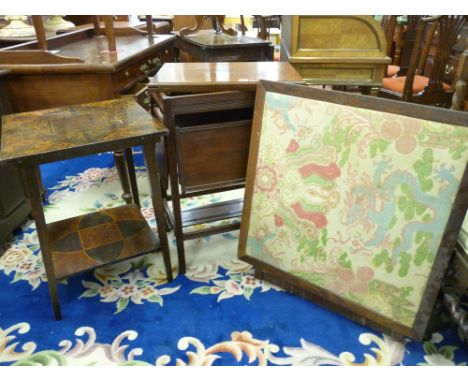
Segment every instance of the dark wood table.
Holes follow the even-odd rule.
[[[57,291],[56,280],[90,270],[102,265],[123,260],[161,248],[168,281],[172,280],[172,276],[158,168],[155,158],[155,143],[169,131],[130,98],[121,99],[3,116],[0,152],[0,165],[12,164],[19,168],[22,173],[36,226],[56,320],[62,318]],[[128,200],[126,205],[46,224],[37,172],[40,164],[109,151],[122,150],[142,145],[150,182],[152,200],[158,227],[159,242],[153,233],[134,200],[138,192],[136,185],[132,187],[133,200]],[[88,129],[92,122],[93,129]]]
[[[169,223],[173,226],[176,239],[179,267],[179,273],[184,273],[186,268],[185,259],[184,240],[194,239],[198,237],[239,229],[239,222],[220,224],[210,228],[189,231],[188,227],[204,223],[236,218],[241,215],[243,202],[241,198],[182,211],[180,201],[184,198],[215,193],[244,187],[249,149],[255,93],[258,80],[263,79],[304,84],[303,78],[288,62],[232,62],[230,63],[165,63],[155,77],[150,78],[148,90],[154,102],[153,113],[170,131],[166,141],[166,156],[161,158],[161,169],[167,168],[170,176],[165,175],[165,170],[161,171],[165,190],[170,179],[171,195],[165,194],[165,208]],[[168,200],[172,200],[172,210],[168,206]]]
[[[273,61],[274,48],[271,42],[252,37],[240,35],[232,36],[222,33],[217,33],[211,30],[201,30],[194,34],[182,36],[177,32],[173,33],[177,35],[176,47],[190,55],[192,62],[235,62],[258,61]]]
[[[116,52],[110,52],[106,37],[102,35],[97,35],[92,26],[87,28],[49,38],[48,43],[49,51],[38,50],[38,42],[34,41],[6,49],[0,50],[0,68],[11,71],[4,84],[9,94],[12,112],[23,112],[118,98],[123,94],[133,94],[136,87],[142,104],[149,101],[144,85],[148,77],[155,74],[164,62],[174,60],[173,44],[176,38],[171,35],[155,35],[151,37],[139,34],[116,35]],[[130,192],[128,184],[136,184],[136,177],[133,171],[130,155],[128,151],[115,153],[115,162],[123,188],[123,198],[129,198]]]

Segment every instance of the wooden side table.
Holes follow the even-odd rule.
[[[126,97],[115,100],[3,116],[0,152],[0,165],[13,164],[21,170],[32,209],[47,277],[55,318],[60,319],[61,313],[57,291],[56,280],[90,270],[102,265],[116,262],[153,251],[161,247],[168,281],[172,281],[172,275],[158,167],[155,158],[155,143],[168,131],[132,99]],[[141,213],[138,205],[130,200],[126,205],[47,224],[45,218],[36,172],[40,164],[109,151],[125,150],[138,145],[142,145],[150,182],[152,200],[158,228],[159,242]],[[136,183],[131,190],[133,195],[137,195]]]
[[[185,210],[181,210],[181,199],[190,197],[216,193],[244,187],[250,141],[255,92],[258,80],[265,79],[276,81],[304,84],[303,79],[290,63],[283,62],[230,62],[225,63],[165,63],[156,76],[150,79],[148,90],[154,103],[153,111],[170,131],[166,141],[166,157],[171,190],[172,209],[165,205],[170,224],[174,227],[180,274],[186,271],[184,241],[200,237],[239,229],[239,222],[221,224],[208,228],[189,230],[185,228],[199,224],[241,217],[243,198],[236,199]],[[166,195],[165,201],[169,201],[169,195]]]

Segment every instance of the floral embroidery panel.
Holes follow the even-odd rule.
[[[408,326],[413,325],[468,159],[468,128],[387,113],[267,92],[265,102],[246,251],[248,255],[337,294],[348,300]]]

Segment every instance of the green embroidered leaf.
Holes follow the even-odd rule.
[[[134,269],[145,269],[149,265],[147,262],[147,258],[148,257],[144,256],[142,257],[136,261],[132,262],[132,265]]]
[[[413,287],[409,286],[405,287],[400,288],[400,299],[402,300],[407,298],[411,294],[414,289]]]
[[[147,300],[151,302],[161,304],[159,305],[163,306],[163,298],[159,295],[155,294],[157,295],[154,295],[150,296]]]
[[[120,363],[119,362],[119,366],[153,366],[153,365],[145,361],[135,360],[131,360],[133,361],[127,361]]]
[[[427,355],[436,354],[438,353],[437,346],[436,348],[435,344],[430,341],[426,341],[425,343],[424,341],[423,347],[424,351]]]
[[[416,253],[414,259],[414,264],[418,266],[420,266],[428,256],[429,249],[427,245],[427,241],[425,241],[422,245],[417,248]]]
[[[254,290],[254,288],[244,288],[243,293],[244,291],[244,295],[248,301],[249,299],[250,301],[250,298]]]
[[[40,249],[40,246],[37,244],[34,245],[29,247],[28,248],[33,252],[35,252]]]
[[[16,272],[15,274],[12,282],[16,282],[22,280],[23,276],[24,276],[23,273],[19,272]]]
[[[393,216],[388,226],[388,229],[392,229],[395,225],[397,223],[397,219],[396,216]]]
[[[380,265],[385,264],[385,270],[390,274],[393,270],[393,263],[387,250],[382,250],[380,253],[375,256],[373,260],[373,264],[377,267],[382,266]]]
[[[422,159],[418,160],[414,163],[413,168],[417,175],[422,191],[426,192],[431,190],[433,186],[433,182],[430,178],[433,170],[433,153],[432,149],[426,149],[423,153]]]
[[[46,350],[33,354],[30,356],[22,359],[13,364],[15,366],[37,366],[41,365],[46,366],[50,365],[55,366],[63,366],[67,364],[66,358],[63,355],[56,351],[50,350]]]
[[[421,183],[421,189],[426,192],[431,190],[433,186],[433,181],[429,179]]]
[[[345,268],[351,269],[352,265],[351,261],[348,258],[348,254],[345,252],[343,252],[339,257],[338,261],[339,265]]]
[[[347,147],[343,152],[341,156],[341,158],[338,163],[339,166],[342,167],[345,165],[349,157],[350,153],[350,147]]]
[[[460,159],[462,154],[467,148],[467,146],[465,145],[461,145],[459,146],[454,148],[450,148],[449,151],[452,155],[452,159],[456,160]]]
[[[230,274],[229,277],[233,280],[239,283],[240,283],[242,279],[242,276],[243,275],[235,273],[237,274]]]
[[[305,256],[311,257],[315,260],[318,254],[321,249],[321,248],[318,247],[319,243],[319,239],[317,238],[313,240],[310,240],[309,236],[303,235],[299,241],[299,244],[297,248],[298,252],[299,252],[303,251]]]
[[[209,294],[212,292],[210,291],[211,287],[209,286],[204,286],[193,289],[190,293],[191,294]]]
[[[398,271],[399,277],[403,277],[407,276],[409,269],[412,257],[411,254],[405,252],[401,252],[399,260],[400,268]]]
[[[327,242],[327,233],[328,235],[327,229],[323,229],[321,232],[321,241],[322,245],[324,245],[325,246]]]
[[[402,184],[401,187],[402,191],[407,195],[410,195],[411,193],[411,189],[408,184]]]
[[[385,151],[388,147],[391,141],[387,141],[382,139],[378,139],[374,141],[373,141],[370,146],[370,154],[371,158],[375,158],[378,153],[384,153]]]
[[[420,215],[424,213],[426,209],[426,207],[424,205],[416,204],[416,211],[417,215]]]
[[[447,359],[453,361],[455,356],[454,352],[458,349],[458,347],[446,345],[446,346],[439,348],[439,353],[445,357]]]
[[[424,215],[422,219],[422,221],[426,223],[432,220],[432,218],[430,214],[428,213]]]
[[[99,294],[97,290],[95,289],[91,289],[87,290],[80,295],[79,298],[86,297],[93,297],[98,295]]]
[[[129,298],[120,298],[117,302],[117,309],[115,313],[113,314],[117,314],[124,310],[128,305],[129,301]]]
[[[415,208],[414,204],[409,204],[407,207],[406,211],[404,212],[404,216],[405,220],[409,221],[414,219],[415,215]]]

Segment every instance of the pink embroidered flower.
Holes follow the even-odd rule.
[[[243,291],[241,287],[233,280],[227,280],[224,286],[227,292],[232,295],[242,295],[243,293]]]
[[[147,298],[153,295],[157,294],[157,293],[156,289],[152,286],[151,285],[147,285],[139,291],[143,298]]]
[[[256,184],[259,190],[267,193],[271,193],[274,191],[277,184],[277,175],[275,171],[272,167],[267,165],[263,165],[258,167],[257,171]]]
[[[295,152],[299,148],[299,144],[298,143],[295,139],[291,139],[291,140],[287,148],[287,153]]]
[[[101,297],[104,298],[112,297],[112,296],[116,295],[117,291],[116,290],[112,285],[108,284],[98,289],[98,291]]]
[[[275,225],[278,227],[280,227],[284,225],[284,221],[283,221],[282,217],[275,213],[274,217],[275,221]]]
[[[128,298],[134,295],[138,292],[138,289],[136,285],[128,284],[127,284],[120,287],[117,292],[120,297],[124,298]]]
[[[351,293],[366,293],[368,290],[368,286],[369,282],[373,279],[374,275],[374,271],[368,267],[364,266],[360,267],[354,273],[351,269],[345,268],[339,268],[337,271],[337,278],[331,287],[341,294],[350,292]]]

